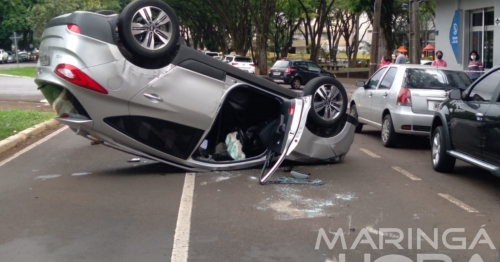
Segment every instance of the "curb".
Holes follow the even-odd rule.
[[[35,79],[31,77],[21,76],[12,75],[4,74],[0,74],[0,76],[7,77],[22,78]]]
[[[6,151],[15,147],[22,142],[29,138],[39,134],[44,131],[55,127],[60,123],[56,120],[52,119],[26,129],[22,131],[15,135],[8,137],[3,140],[0,140],[0,154]]]

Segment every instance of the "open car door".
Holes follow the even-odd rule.
[[[311,106],[311,96],[307,96],[291,100],[288,104],[284,104],[280,118],[268,124],[260,133],[260,138],[268,150],[266,160],[262,169],[260,177],[260,184],[265,184],[266,180],[277,170],[288,154],[289,155],[295,148],[299,142],[306,124],[307,116]],[[270,167],[271,163],[275,157],[278,157],[277,161]]]

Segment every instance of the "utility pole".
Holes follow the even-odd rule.
[[[381,10],[381,8],[382,0],[375,0],[374,9],[374,16],[373,23],[372,40],[370,54],[370,65],[369,76],[373,75],[373,73],[377,70],[378,66],[379,59],[378,58],[378,53],[380,32]]]
[[[415,64],[420,64],[421,57],[420,33],[419,16],[418,18],[419,10],[419,5],[420,1],[414,0],[410,0],[410,57],[410,63]]]

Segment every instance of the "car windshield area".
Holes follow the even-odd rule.
[[[238,62],[245,62],[250,63],[252,62],[251,58],[247,57],[235,57],[235,60],[233,61]]]
[[[409,68],[406,72],[405,85],[407,88],[422,89],[442,89],[447,90],[457,88],[464,90],[470,86],[471,82],[468,76],[464,72],[447,70],[437,69]]]
[[[289,61],[283,60],[279,60],[278,62],[277,60],[273,66],[274,67],[281,67],[286,68],[284,67],[289,67],[290,64]]]

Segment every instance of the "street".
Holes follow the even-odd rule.
[[[25,101],[40,101],[44,98],[39,90],[37,90],[37,87],[33,79],[29,78],[1,76],[0,77],[0,101],[4,100]]]
[[[171,261],[227,261],[362,261],[368,253],[372,262],[383,255],[398,254],[415,261],[418,254],[443,254],[457,261],[468,261],[476,252],[485,261],[498,261],[498,249],[491,250],[484,237],[469,250],[451,250],[448,245],[460,246],[462,237],[469,249],[480,229],[485,229],[496,249],[500,246],[499,179],[484,171],[459,161],[453,174],[438,174],[431,168],[429,140],[425,138],[410,137],[399,148],[391,149],[382,147],[379,132],[367,126],[356,138],[350,152],[341,164],[294,166],[295,170],[310,172],[313,178],[324,180],[325,186],[296,185],[259,185],[256,179],[261,169],[193,174],[151,161],[127,162],[132,156],[98,145],[92,146],[88,140],[76,136],[66,128],[20,156],[0,162],[2,182],[0,186],[0,261]],[[341,227],[344,234],[347,249],[343,249],[339,239],[331,250],[323,238],[318,238],[318,232],[324,231],[330,242]],[[399,238],[397,233],[383,233],[382,228],[400,229],[404,235],[400,250],[389,241]],[[355,246],[356,237],[365,231],[377,246],[371,246],[365,235]],[[449,228],[464,228],[465,232],[452,232],[446,237],[444,233]],[[417,230],[423,231],[430,238],[417,241]],[[282,168],[272,178],[287,175]],[[386,243],[379,249],[379,237],[385,237]],[[436,249],[428,243],[436,240]]]

